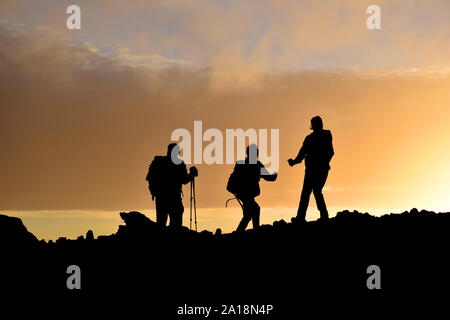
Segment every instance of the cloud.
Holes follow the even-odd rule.
[[[111,58],[119,64],[129,67],[136,67],[159,68],[168,68],[176,66],[188,67],[193,64],[191,62],[180,60],[167,58],[156,54],[140,54],[142,55],[132,53],[129,48],[119,48]]]
[[[262,183],[261,206],[289,206],[297,203],[302,174],[301,169],[290,169],[284,159],[294,156],[308,130],[308,120],[319,113],[334,133],[336,153],[329,186],[353,186],[365,192],[330,192],[329,202],[337,206],[357,205],[399,207],[415,194],[426,192],[429,183],[427,165],[435,159],[448,156],[445,150],[450,150],[447,124],[450,81],[442,69],[420,71],[408,69],[339,70],[329,71],[269,72],[256,68],[253,79],[232,68],[192,67],[182,63],[167,63],[165,58],[155,58],[158,69],[140,62],[139,54],[127,49],[123,54],[134,63],[124,64],[123,60],[105,54],[97,45],[75,41],[49,29],[1,28],[0,33],[0,143],[2,147],[0,151],[0,197],[1,209],[34,210],[80,210],[84,209],[115,210],[152,207],[144,179],[148,164],[155,155],[164,153],[172,131],[178,127],[192,130],[193,120],[202,120],[205,128],[280,128],[280,175],[276,184]],[[199,207],[219,207],[228,198],[224,186],[233,166],[201,166],[198,187]],[[372,191],[370,186],[399,185],[399,193]],[[444,170],[446,163],[440,163],[439,170]],[[445,180],[439,183],[444,189]]]
[[[212,67],[223,79],[222,71],[232,68],[236,72],[241,71],[241,79],[247,74],[265,73],[269,71],[296,71],[304,69],[365,68],[449,68],[450,44],[450,13],[448,0],[418,1],[406,1],[380,0],[376,2],[382,9],[382,30],[369,32],[366,27],[366,9],[373,1],[351,0],[347,1],[331,0],[325,2],[308,0],[212,1],[189,1],[181,0],[159,1],[155,0],[126,2],[118,0],[79,1],[83,14],[83,27],[79,33],[65,30],[64,17],[65,8],[70,2],[42,0],[38,4],[25,0],[3,0],[1,8],[5,18],[16,23],[24,23],[30,26],[47,26],[83,41],[101,41],[111,47],[118,44],[147,59],[131,59],[140,63],[144,60],[151,63],[160,56],[170,60],[191,62],[196,65]]]

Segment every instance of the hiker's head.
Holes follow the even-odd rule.
[[[179,145],[175,143],[172,143],[168,145],[167,150],[167,157],[169,157],[171,158],[173,163],[178,164],[180,161],[179,157],[180,151],[180,147]]]
[[[315,131],[323,129],[323,122],[320,116],[316,116],[311,119],[311,125],[310,129]]]
[[[255,163],[257,162],[258,154],[259,156],[259,151],[256,144],[251,144],[246,148],[246,152],[247,158],[251,159],[250,160],[250,163]]]

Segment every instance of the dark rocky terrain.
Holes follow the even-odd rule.
[[[23,300],[25,296],[43,297],[47,300],[83,303],[94,303],[97,307],[110,309],[114,302],[126,307],[131,304],[144,308],[148,314],[166,314],[161,319],[201,319],[199,318],[176,318],[176,306],[187,304],[213,304],[219,306],[226,303],[243,304],[272,304],[276,306],[274,315],[262,319],[288,319],[284,316],[312,311],[317,315],[356,313],[355,305],[374,312],[386,306],[402,307],[403,298],[410,304],[414,299],[439,298],[445,297],[450,284],[448,254],[450,214],[413,210],[406,212],[375,217],[365,213],[343,211],[325,223],[319,221],[298,224],[281,221],[239,234],[224,234],[205,231],[198,233],[185,228],[181,230],[162,229],[140,212],[119,213],[124,222],[113,235],[95,238],[91,231],[75,240],[59,239],[55,242],[40,241],[29,232],[18,218],[0,216],[0,241],[2,249],[2,291],[10,296],[19,295]],[[81,290],[68,290],[66,284],[68,276],[66,270],[69,265],[78,265],[81,269]],[[381,290],[369,290],[366,285],[367,269],[371,265],[378,265],[381,270]]]

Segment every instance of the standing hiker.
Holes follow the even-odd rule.
[[[191,167],[188,174],[185,163],[179,158],[180,148],[175,142],[168,145],[166,156],[156,156],[150,165],[146,179],[149,184],[149,189],[153,199],[155,200],[157,224],[162,226],[166,226],[167,218],[170,217],[170,226],[175,227],[182,227],[182,216],[184,211],[184,207],[182,201],[182,185],[192,181],[198,174],[196,167]]]
[[[301,194],[299,206],[296,219],[299,222],[305,222],[306,213],[308,206],[311,192],[313,192],[320,215],[321,220],[328,220],[328,213],[325,201],[322,192],[324,186],[327,179],[330,168],[329,164],[334,154],[331,131],[323,129],[323,123],[321,117],[317,116],[311,119],[311,129],[314,131],[306,137],[302,146],[298,154],[295,159],[289,159],[288,162],[291,167],[302,162],[305,158],[305,171],[303,187]]]

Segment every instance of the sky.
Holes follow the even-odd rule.
[[[278,180],[273,183],[262,181],[259,202],[262,208],[261,219],[264,224],[281,219],[289,220],[295,214],[303,177],[303,165],[290,168],[285,161],[296,154],[309,130],[309,119],[317,114],[323,117],[326,128],[333,132],[335,154],[324,194],[332,216],[343,209],[368,211],[377,214],[408,210],[414,207],[440,211],[450,211],[448,192],[450,188],[450,132],[447,124],[450,114],[450,2],[445,0],[417,1],[337,1],[264,0],[254,1],[106,1],[5,1],[0,2],[0,213],[18,216],[38,238],[53,239],[63,236],[73,238],[92,229],[96,235],[114,233],[121,222],[118,212],[139,210],[154,220],[155,214],[145,180],[149,163],[155,155],[164,154],[172,132],[179,127],[193,131],[194,120],[202,120],[204,128],[226,129],[231,128],[280,129],[280,163]],[[196,187],[200,229],[233,231],[241,217],[239,206],[223,207],[229,195],[224,187],[233,165],[200,165]],[[66,6],[77,3],[81,9],[81,30],[66,30]],[[366,7],[376,3],[381,9],[381,30],[368,30]],[[188,224],[189,208],[188,187],[184,188],[184,225]],[[318,214],[312,199],[307,219],[316,219]]]

